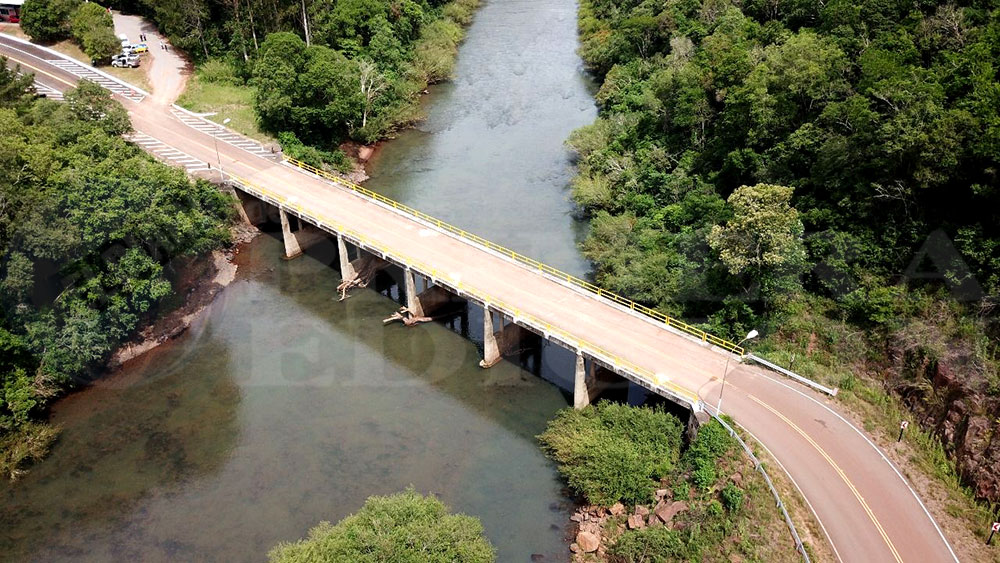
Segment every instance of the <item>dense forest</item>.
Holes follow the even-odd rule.
[[[28,461],[43,455],[55,431],[34,421],[51,398],[99,373],[112,351],[155,313],[173,289],[170,277],[173,258],[200,254],[229,240],[228,222],[234,210],[227,197],[207,181],[191,182],[180,169],[161,164],[121,136],[132,129],[126,110],[103,89],[88,81],[67,93],[65,104],[34,96],[31,76],[21,76],[0,63],[0,306],[0,476],[15,479]]]
[[[299,140],[325,151],[350,138],[369,143],[418,118],[417,99],[427,85],[450,77],[457,49],[479,0],[299,0],[137,0],[113,3],[115,7],[149,16],[176,46],[187,52],[205,71],[205,77],[249,86],[256,92],[254,104],[261,129],[283,140],[281,145],[295,149]],[[340,160],[336,154],[306,153],[330,161]]]
[[[574,133],[569,142],[580,157],[573,193],[593,219],[584,252],[596,262],[598,283],[667,312],[702,321],[708,329],[734,339],[757,327],[766,336],[756,349],[796,370],[847,390],[866,384],[899,396],[926,428],[937,433],[978,497],[1000,501],[1000,482],[993,471],[1000,461],[1000,372],[996,358],[999,329],[994,308],[1000,284],[1000,4],[994,0],[947,2],[927,0],[744,0],[698,0],[638,1],[585,0],[580,7],[581,55],[601,80],[598,121]]]

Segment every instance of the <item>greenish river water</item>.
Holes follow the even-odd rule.
[[[326,246],[294,261],[282,261],[280,240],[265,234],[240,254],[241,273],[183,337],[55,406],[52,418],[65,429],[51,456],[15,485],[0,484],[0,559],[49,561],[166,560],[262,561],[275,542],[298,539],[320,520],[335,521],[357,510],[368,495],[392,493],[412,484],[419,492],[434,492],[456,510],[480,517],[502,561],[565,560],[569,501],[551,463],[540,452],[534,438],[557,409],[567,405],[572,356],[548,345],[542,354],[480,370],[481,312],[472,309],[464,323],[383,326],[381,320],[397,308],[398,287],[383,284],[338,303],[334,291],[339,279]],[[573,165],[562,143],[573,129],[594,120],[593,88],[576,55],[575,3],[562,0],[490,0],[483,5],[460,52],[455,82],[434,88],[424,101],[429,119],[383,147],[372,162],[371,188],[580,276],[589,268],[576,248],[586,226],[576,219],[567,188]]]

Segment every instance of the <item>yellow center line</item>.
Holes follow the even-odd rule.
[[[778,417],[791,427],[815,448],[826,460],[849,488],[861,505],[877,529],[889,548],[897,562],[902,563],[902,559],[891,540],[867,503],[860,493],[844,472],[834,461],[812,438],[793,422],[776,410],[753,395],[748,393],[748,397]]]
[[[76,83],[71,82],[65,79],[52,74],[19,59],[13,56],[6,55],[8,59],[12,60],[21,65],[32,69],[35,71],[50,77],[72,87],[76,87]]]

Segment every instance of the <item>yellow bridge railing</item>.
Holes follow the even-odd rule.
[[[505,311],[509,314],[546,332],[556,335],[565,342],[581,350],[585,350],[614,366],[624,369],[695,404],[699,403],[700,399],[696,393],[668,381],[664,377],[638,365],[593,343],[577,337],[565,330],[487,294],[456,279],[452,275],[411,257],[401,254],[398,250],[387,248],[379,242],[342,224],[331,218],[317,215],[303,208],[301,203],[289,201],[287,198],[233,174],[225,173],[233,180],[288,208],[295,209],[301,216],[312,217],[322,225],[333,229],[340,234],[356,240],[387,255],[393,256],[435,279],[446,281],[456,288],[482,301]]]
[[[666,327],[671,327],[695,337],[700,340],[743,356],[745,352],[743,348],[732,342],[718,337],[677,319],[604,289],[596,285],[526,256],[450,224],[385,196],[293,158],[286,157],[287,162],[301,169],[331,181],[356,193],[384,204],[466,240],[487,248],[503,256],[528,267],[607,299],[663,323]]]

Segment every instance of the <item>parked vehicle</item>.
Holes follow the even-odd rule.
[[[122,68],[127,67],[135,68],[139,67],[140,63],[139,57],[135,55],[130,55],[122,54],[113,56],[111,60],[111,66]]]
[[[132,44],[133,50],[136,53],[143,53],[148,52],[148,47],[146,43],[141,43],[133,45]]]

